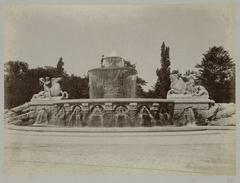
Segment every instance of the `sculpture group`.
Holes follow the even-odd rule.
[[[189,75],[186,82],[185,82],[179,74],[172,74],[170,75],[171,85],[170,84],[171,89],[170,89],[167,94],[168,98],[174,96],[180,96],[182,97],[187,96],[192,97],[199,96],[208,98],[209,96],[208,91],[201,85],[196,85],[193,75]]]
[[[50,99],[67,99],[68,97],[68,93],[66,91],[62,91],[61,87],[59,83],[62,79],[61,77],[53,78],[51,78],[51,81],[49,77],[48,77],[44,77],[46,78],[39,78],[40,85],[44,87],[43,88],[44,90],[34,95],[33,94],[32,100],[39,99],[45,99],[43,98]]]

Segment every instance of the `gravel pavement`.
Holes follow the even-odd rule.
[[[235,146],[235,130],[216,130],[172,132],[140,132],[136,133],[132,132],[124,133],[100,133],[44,132],[18,131],[7,129],[5,130],[4,165],[4,171],[6,175],[22,175],[26,176],[35,175],[180,175],[235,175],[235,163],[236,159]]]

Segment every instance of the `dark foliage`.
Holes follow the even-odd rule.
[[[62,88],[63,90],[68,92],[69,93],[69,97],[70,99],[83,98],[89,98],[89,92],[88,81],[88,77],[84,77],[76,76],[72,74],[71,76],[67,76],[63,77],[62,86]]]
[[[4,97],[5,101],[4,108],[11,108],[22,104],[31,100],[32,96],[37,93],[43,89],[39,84],[39,78],[44,77],[62,77],[63,79],[61,82],[62,90],[69,92],[69,98],[88,98],[88,77],[80,77],[72,75],[70,76],[65,73],[63,66],[64,64],[61,57],[58,62],[57,67],[49,67],[49,66],[30,69],[29,68],[27,63],[20,61],[10,61],[4,64],[4,90],[5,94]]]
[[[57,76],[60,77],[64,75],[65,74],[64,71],[64,67],[63,69],[64,64],[63,59],[64,58],[60,57],[58,62],[57,65],[57,69],[56,67],[57,71]]]
[[[143,89],[142,86],[145,86],[147,83],[145,80],[138,76],[137,75],[137,79],[136,81],[137,85],[136,92],[137,97],[142,98],[146,95],[146,93]],[[130,67],[136,69],[136,65],[131,63],[130,61],[126,61],[125,59],[124,63],[126,67]]]
[[[222,47],[217,47],[215,46],[211,48],[204,54],[203,55],[203,60],[202,58],[201,64],[196,65],[196,66],[199,70],[199,74],[198,78],[200,82],[208,91],[211,99],[215,100],[215,102],[220,102],[218,103],[227,102],[235,102],[235,65],[232,60],[232,59],[227,51]]]
[[[170,89],[170,64],[169,51],[169,47],[166,47],[164,42],[163,41],[161,48],[161,61],[160,59],[161,64],[161,68],[159,70],[158,68],[156,72],[158,79],[157,77],[157,81],[155,85],[155,91],[156,97],[161,98],[166,98],[167,94],[167,93]]]
[[[26,101],[26,94],[27,96],[29,92],[29,88],[26,83],[25,80],[27,76],[28,72],[28,64],[20,61],[12,62],[14,61],[9,61],[8,63],[4,65],[4,79],[5,83],[4,88],[4,95],[5,107],[13,107],[22,104]]]

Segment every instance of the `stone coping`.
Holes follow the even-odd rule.
[[[63,132],[84,133],[117,133],[132,132],[130,133],[139,132],[169,132],[194,131],[215,130],[236,130],[236,126],[190,126],[178,127],[174,126],[156,127],[107,127],[109,128],[103,127],[66,127],[46,126],[19,126],[11,125],[7,124],[9,125],[5,125],[5,128],[12,130],[21,131],[27,131],[32,132],[30,131],[39,132]]]
[[[33,100],[29,102],[29,105],[45,105],[62,104],[66,103],[70,104],[79,103],[122,103],[139,103],[137,102],[144,103],[166,103],[185,104],[205,104],[214,103],[214,101],[209,99],[204,98],[200,98],[176,99],[167,99],[149,98],[96,98],[92,99],[64,99],[60,100],[52,99],[45,99]]]
[[[196,96],[188,97],[190,96],[186,96],[184,97],[171,97],[167,98],[168,100],[172,100],[176,103],[215,103],[214,100],[212,100],[206,97]]]
[[[212,104],[216,102],[213,101],[208,99],[209,100],[173,100],[175,104],[205,104],[208,103],[206,104],[212,103]]]
[[[129,67],[122,67],[112,66],[110,67],[100,67],[88,70],[88,73],[96,70],[131,70],[136,72],[137,75],[137,73],[136,69]]]
[[[124,59],[122,57],[118,56],[107,56],[103,58],[104,60],[107,59],[115,58]]]
[[[50,100],[34,100],[30,102],[29,101],[29,105],[45,105],[60,104],[69,103],[67,104],[82,103],[119,103],[117,102],[126,103],[135,103],[139,102],[146,103],[159,103],[157,102],[166,103],[174,103],[174,100],[150,98],[98,98],[94,99],[70,99],[54,100],[48,99]]]

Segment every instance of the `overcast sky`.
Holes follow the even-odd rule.
[[[100,66],[101,54],[108,56],[113,51],[118,55],[136,64],[139,77],[146,79],[149,88],[156,82],[156,76],[155,71],[160,65],[160,50],[163,40],[170,47],[171,69],[178,69],[182,72],[192,68],[201,61],[202,55],[212,46],[223,46],[230,51],[231,56],[235,59],[235,9],[233,5],[183,5],[125,6],[124,5],[118,6],[55,6],[51,5],[45,6],[11,6],[6,9],[5,18],[5,44],[4,56],[5,62],[11,60],[19,60],[27,62],[31,68],[39,66],[55,66],[60,56],[62,56],[65,64],[64,67],[67,73],[81,76],[86,75],[88,70]]]

